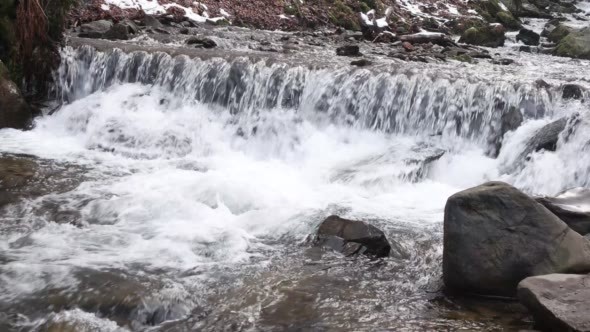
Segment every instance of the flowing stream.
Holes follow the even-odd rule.
[[[99,51],[87,46],[64,49],[55,92],[63,106],[51,115],[39,117],[33,131],[0,130],[0,154],[21,164],[35,163],[37,172],[44,171],[46,190],[0,208],[0,330],[39,330],[72,326],[77,331],[160,331],[387,330],[406,331],[439,330],[516,330],[530,326],[527,315],[510,302],[482,306],[449,298],[441,293],[442,221],[446,198],[456,192],[489,180],[504,180],[532,194],[552,195],[571,187],[589,185],[590,163],[587,144],[590,136],[584,117],[589,105],[587,94],[580,100],[563,100],[560,85],[571,80],[587,86],[590,64],[539,55],[523,55],[520,67],[506,71],[493,70],[491,65],[383,65],[361,70],[347,66],[297,66],[238,58],[201,60],[161,53]],[[309,241],[319,223],[330,214],[372,222],[402,247],[407,257],[375,261],[364,258],[349,258],[312,248]],[[524,161],[518,155],[534,131],[555,119],[576,114],[581,125],[570,124],[569,137],[561,137],[556,151],[536,151]],[[515,109],[523,114],[524,124],[502,137],[502,116]],[[552,84],[547,88],[534,83],[540,77]]]

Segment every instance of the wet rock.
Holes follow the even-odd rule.
[[[500,24],[494,24],[489,26],[479,27],[473,27],[466,30],[462,35],[459,42],[468,44],[489,47],[498,47],[503,46],[506,38],[505,35],[505,31],[504,27]]]
[[[583,94],[584,89],[580,86],[576,84],[566,84],[562,86],[562,98],[565,99],[580,99],[583,97],[584,93]]]
[[[557,46],[554,51],[554,54],[558,56],[585,59],[590,59],[590,27],[588,27],[583,29],[569,33],[564,38],[560,40]]]
[[[343,35],[347,38],[351,38],[355,40],[363,40],[364,38],[364,36],[362,32],[358,31],[354,31],[346,30],[346,33]]]
[[[50,314],[45,321],[41,325],[34,329],[35,331],[52,332],[103,332],[122,332],[127,330],[120,327],[115,322],[98,317],[94,313],[82,311],[83,310],[78,309],[71,310]]]
[[[146,15],[143,19],[143,25],[145,26],[153,29],[164,28],[164,25],[156,18],[152,16],[148,16]]]
[[[139,27],[134,21],[127,19],[124,20],[118,23],[126,27],[127,27],[128,32],[131,34],[137,34],[140,32],[140,28]]]
[[[358,59],[360,60],[355,60],[350,63],[351,65],[360,67],[364,67],[369,66],[373,64],[370,60],[364,59]]]
[[[3,128],[26,129],[30,124],[32,119],[32,114],[31,109],[21,94],[17,85],[10,79],[8,70],[0,60],[0,129]]]
[[[518,297],[521,303],[525,305],[531,312],[539,329],[546,331],[590,331],[590,287],[590,275],[556,274],[551,274],[547,275],[530,277],[522,281],[518,286]]]
[[[314,243],[319,246],[328,247],[347,256],[360,255],[360,254],[377,257],[385,257],[389,256],[391,250],[391,246],[384,233],[374,226],[361,221],[357,221],[345,219],[335,216],[330,216],[321,223]]]
[[[466,54],[473,58],[482,59],[492,59],[492,57],[489,53],[482,51],[471,51]]]
[[[149,294],[147,287],[139,281],[120,272],[114,271],[99,271],[87,269],[77,272],[76,277],[79,283],[77,287],[77,291],[65,290],[48,290],[44,297],[47,302],[54,310],[59,311],[73,307],[77,307],[85,311],[91,312],[95,312],[122,325],[129,324],[133,319],[137,311],[142,309],[144,300]]]
[[[188,38],[185,43],[188,45],[194,45],[209,49],[217,46],[217,43],[211,39],[206,37],[194,36]]]
[[[526,143],[516,162],[519,163],[523,163],[530,154],[536,151],[544,150],[551,151],[555,151],[557,143],[559,138],[559,134],[565,129],[567,122],[567,118],[562,118],[546,125],[538,130]]]
[[[535,82],[535,86],[538,88],[548,89],[552,86],[544,80],[542,79],[537,79]]]
[[[500,59],[496,59],[492,61],[494,64],[501,65],[509,65],[514,63],[514,60],[506,58],[502,58]]]
[[[85,172],[84,168],[66,164],[61,164],[46,160],[39,159],[32,156],[0,154],[0,208],[8,204],[16,202],[23,198],[33,198],[52,193],[62,193],[73,189],[84,179],[83,174]]]
[[[407,42],[402,42],[402,46],[405,51],[410,52],[414,51],[414,46],[410,43],[406,41]]]
[[[519,33],[517,34],[516,39],[517,41],[521,41],[526,45],[535,46],[539,45],[540,39],[540,35],[531,30],[523,28],[524,29],[520,29]]]
[[[551,31],[545,34],[548,36],[546,36],[548,40],[554,43],[558,43],[564,38],[571,33],[573,29],[567,26],[558,23],[558,25],[554,27],[550,30]],[[550,31],[547,28],[543,31]]]
[[[182,34],[189,34],[189,29],[186,27],[182,27],[184,28],[179,29],[179,33]]]
[[[584,188],[574,188],[561,193],[555,197],[539,197],[535,199],[541,204],[567,224],[570,228],[582,235],[590,234],[590,189]]]
[[[113,22],[106,20],[100,20],[80,25],[79,37],[92,38],[103,38],[103,36],[107,31],[113,27]]]
[[[357,56],[361,55],[359,46],[357,45],[346,45],[344,46],[338,47],[336,50],[336,54],[339,56]]]
[[[501,149],[504,137],[506,133],[516,130],[522,123],[525,120],[520,110],[513,106],[511,106],[508,111],[503,114],[501,120],[500,133],[493,138],[493,145],[494,149],[489,153],[493,158],[497,157]],[[499,102],[497,105],[500,111],[505,105],[505,103]]]
[[[496,14],[496,20],[508,29],[513,30],[517,30],[521,28],[522,26],[521,22],[510,13],[511,12],[505,11],[501,11]]]
[[[453,59],[462,62],[469,63],[473,63],[475,62],[473,58],[467,54],[460,54],[462,55],[457,55],[452,58]]]
[[[130,39],[132,34],[134,34],[132,29],[129,25],[121,23],[116,23],[118,24],[113,25],[108,31],[103,34],[103,38],[111,40],[126,40]]]
[[[503,114],[501,118],[501,131],[503,135],[510,131],[516,130],[520,126],[524,120],[522,113],[515,107],[510,107],[509,111]]]
[[[498,182],[491,182],[457,193],[448,199],[445,209],[444,225],[443,278],[446,286],[449,290],[471,294],[498,296],[514,296],[519,282],[530,276],[554,273],[581,272],[590,271],[590,242],[571,229],[556,216],[532,198],[506,183]]]

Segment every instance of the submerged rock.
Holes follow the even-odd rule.
[[[187,46],[188,45],[194,45],[209,49],[217,46],[216,42],[210,38],[197,36],[192,36],[194,37],[189,37],[186,41]]]
[[[32,113],[29,106],[22,96],[18,87],[12,80],[10,80],[8,71],[2,62],[0,60],[0,129],[5,128],[24,129],[31,124],[32,117]]]
[[[351,65],[359,67],[364,67],[369,66],[373,64],[370,60],[364,59],[358,59],[360,60],[355,60],[350,63]]]
[[[590,287],[590,275],[554,274],[530,277],[522,281],[518,286],[518,298],[531,312],[537,324],[537,328],[546,331],[590,331]]]
[[[333,215],[324,220],[320,225],[315,241],[316,245],[327,247],[342,253],[347,256],[357,255],[361,254],[376,257],[385,257],[389,256],[391,250],[391,246],[384,233],[379,229],[362,221],[357,221],[345,219]]]
[[[576,84],[566,84],[562,86],[562,98],[565,99],[580,99],[583,97],[584,93],[584,89],[580,86]]]
[[[532,198],[506,183],[498,182],[491,182],[454,194],[446,202],[444,221],[443,276],[446,287],[451,290],[471,294],[495,296],[515,296],[518,283],[526,277],[551,273],[580,272],[590,271],[590,242],[571,229],[556,216]]]
[[[536,200],[557,216],[575,231],[582,235],[590,234],[590,189],[586,188],[574,188],[561,193],[555,197],[538,197]]]
[[[338,47],[336,50],[336,54],[340,56],[357,56],[361,55],[359,46],[357,45],[346,45],[344,46]]]
[[[0,209],[5,205],[16,202],[23,198],[31,199],[51,193],[61,193],[74,189],[84,178],[84,167],[58,163],[48,160],[43,160],[32,156],[0,154]]]

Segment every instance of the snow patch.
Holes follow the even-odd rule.
[[[184,16],[196,22],[201,23],[208,21],[216,22],[226,18],[224,17],[220,17],[210,18],[207,12],[208,8],[206,5],[199,2],[193,2],[194,6],[203,8],[204,10],[203,14],[195,13],[192,8],[188,8],[174,3],[160,5],[157,0],[105,0],[105,4],[101,6],[101,10],[109,10],[109,6],[115,6],[122,9],[134,9],[143,10],[148,15],[157,15],[166,13],[166,10],[173,7],[178,8],[184,11]]]
[[[379,28],[384,28],[389,26],[388,22],[387,21],[387,13],[386,11],[386,16],[378,19],[375,18],[375,10],[373,9],[365,13],[360,13],[361,18],[366,26],[375,26]]]

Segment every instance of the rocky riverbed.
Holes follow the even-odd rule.
[[[587,268],[588,195],[590,160],[587,156],[590,63],[585,59],[587,2],[540,2],[386,1],[282,2],[270,5],[264,1],[237,2],[125,1],[89,1],[72,14],[50,100],[27,132],[31,110],[25,104],[23,121],[0,130],[0,330],[10,331],[365,330],[423,331],[563,329],[586,330],[585,315],[568,312],[568,307],[587,307],[583,285]],[[15,84],[0,76],[0,106],[24,102]],[[581,296],[560,293],[562,286]],[[560,301],[548,301],[544,290]]]

